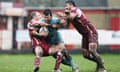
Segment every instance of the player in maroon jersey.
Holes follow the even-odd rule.
[[[76,7],[75,2],[71,0],[67,0],[69,1],[66,1],[65,13],[67,17],[67,21],[72,23],[73,25],[82,36],[83,37],[82,40],[82,49],[84,58],[85,58],[94,62],[97,64],[96,71],[97,72],[106,72],[105,68],[104,67],[103,62],[101,58],[97,52],[96,50],[98,46],[98,42],[97,38],[98,34],[95,28],[91,22],[87,19],[85,15],[80,9]]]
[[[47,43],[44,37],[45,37],[49,34],[48,33],[47,31],[41,32],[39,32],[39,28],[40,30],[43,26],[47,26],[49,24],[44,23],[40,23],[38,22],[40,18],[40,13],[38,12],[34,12],[32,13],[31,14],[31,18],[32,18],[28,23],[28,28],[32,43],[33,49],[35,55],[34,66],[34,72],[38,72],[39,69],[40,59],[41,56],[47,56],[52,55],[56,53],[57,55],[56,61],[54,69],[55,69],[54,72],[61,72],[59,69],[60,64],[62,59],[62,52],[61,51],[63,50],[59,49],[56,49],[56,48],[52,46]],[[42,27],[38,28],[38,23],[40,27],[41,26]],[[53,51],[54,49],[54,53]]]

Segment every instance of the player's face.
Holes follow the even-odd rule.
[[[50,21],[51,19],[50,13],[49,15],[45,16],[44,15],[45,21]]]
[[[38,20],[42,17],[41,16],[40,13],[36,12],[35,19]]]
[[[68,3],[66,3],[66,7],[65,8],[71,9],[71,5]]]

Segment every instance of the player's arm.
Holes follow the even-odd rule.
[[[66,21],[66,26],[70,26],[69,25],[71,22],[71,20],[75,20],[77,17],[77,12],[79,12],[75,10],[71,10],[67,8],[65,8]]]
[[[35,27],[38,26],[48,26],[48,24],[44,22],[32,22],[32,24],[31,25]]]
[[[77,9],[71,10],[67,8],[65,8],[65,13],[68,20],[70,19],[71,20],[75,19],[77,17],[78,13],[79,13]]]
[[[30,32],[31,35],[35,37],[41,37],[41,36],[37,31],[37,29],[31,29]]]
[[[55,20],[54,24],[49,24],[48,26],[56,29],[60,28],[62,26],[61,22],[62,21],[58,18],[53,19]]]
[[[39,31],[37,30],[39,29],[32,26],[30,25],[32,24],[28,24],[27,26],[29,30],[30,35],[31,35],[35,37],[41,37],[41,33],[36,32]]]
[[[97,34],[98,34],[96,29],[94,25],[88,20],[84,13],[82,13],[80,17],[81,22],[86,25],[87,25],[87,26],[92,33],[93,35],[97,36]]]
[[[60,20],[60,24],[63,26],[66,26],[67,25],[67,21],[65,13],[59,12],[56,13],[56,14],[59,20]]]

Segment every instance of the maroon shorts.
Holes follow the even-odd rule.
[[[92,38],[89,36],[86,37],[83,37],[82,42],[82,48],[89,49],[89,43],[92,41],[90,39]],[[98,45],[98,42],[95,38],[94,43],[95,41]]]
[[[48,51],[49,51],[50,46],[44,39],[40,39],[32,38],[33,53],[35,54],[35,50],[36,46],[40,46],[43,50],[43,56],[48,56],[49,55]]]
[[[82,48],[88,49],[89,47],[89,38],[87,37],[83,37],[82,42]]]

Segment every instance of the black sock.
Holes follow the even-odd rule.
[[[63,52],[63,54],[67,60],[72,60],[72,58],[69,53],[65,48],[62,52]]]
[[[96,61],[97,65],[101,68],[104,68],[104,66],[101,58],[98,53],[92,53],[93,57]]]

